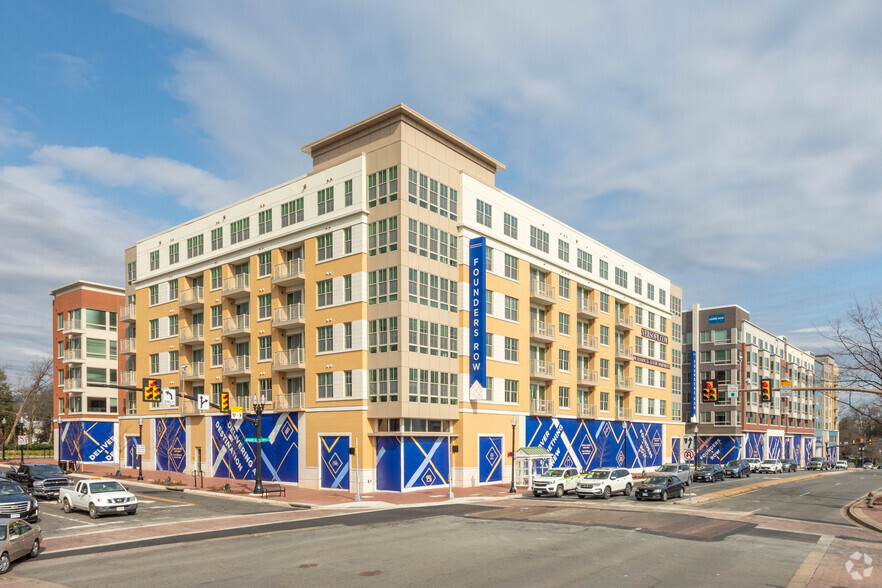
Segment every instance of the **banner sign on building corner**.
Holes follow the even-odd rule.
[[[486,388],[486,241],[484,237],[470,239],[469,252],[469,354],[470,376],[469,383],[470,399],[475,400],[484,398],[484,392]]]

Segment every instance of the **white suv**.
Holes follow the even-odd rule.
[[[759,467],[762,462],[762,460],[758,458],[748,458],[745,460],[749,463],[750,471],[753,472],[758,471]]]
[[[630,496],[633,485],[633,479],[630,472],[626,469],[620,469],[605,467],[590,471],[578,480],[575,491],[577,496],[582,499],[592,496],[602,496],[605,500],[615,493],[621,493],[625,496]]]
[[[558,497],[562,497],[566,493],[576,489],[577,478],[579,477],[579,470],[576,468],[554,468],[547,471],[543,474],[534,478],[532,490],[534,496],[549,495],[553,494]]]
[[[758,468],[758,472],[763,473],[783,473],[783,465],[779,459],[767,459],[762,461]]]

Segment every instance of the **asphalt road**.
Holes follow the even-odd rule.
[[[129,527],[129,528],[172,521],[181,521],[292,510],[287,504],[270,501],[264,504],[252,501],[234,500],[203,495],[129,485],[130,491],[136,495],[139,501],[139,507],[136,515],[111,515],[92,520],[86,511],[75,511],[69,514],[64,513],[60,504],[55,501],[39,500],[40,510],[40,524],[45,536],[61,537],[80,533]]]
[[[329,518],[323,526],[280,531],[270,534],[243,534],[233,537],[71,557],[18,562],[7,578],[15,582],[30,579],[76,587],[96,588],[126,585],[171,587],[201,585],[240,586],[265,585],[354,586],[551,585],[555,586],[618,585],[715,585],[720,586],[787,585],[813,547],[813,542],[787,533],[773,536],[733,534],[717,541],[688,540],[659,534],[581,524],[539,523],[520,520],[498,520],[466,517],[454,507],[449,515],[423,517],[419,508]]]

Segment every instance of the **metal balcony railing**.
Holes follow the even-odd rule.
[[[541,321],[530,321],[530,333],[531,337],[549,340],[556,340],[556,328],[554,324]]]
[[[632,329],[634,325],[634,316],[621,311],[616,313],[616,326],[621,327],[627,329]]]
[[[276,395],[274,407],[277,410],[303,410],[305,405],[304,393],[300,392],[301,393],[293,393]]]
[[[71,349],[64,350],[63,359],[64,362],[82,362],[84,357],[82,348],[75,348]]]
[[[84,332],[85,330],[84,323],[82,319],[71,319],[63,322],[63,333],[78,332]]]
[[[599,382],[599,376],[597,370],[593,370],[586,368],[577,369],[577,381],[579,384],[596,386]]]
[[[305,279],[304,263],[304,259],[294,259],[274,266],[272,280],[274,284],[283,284]]]
[[[578,314],[584,315],[593,318],[597,318],[599,315],[599,304],[585,298],[578,300],[578,304],[577,309]]]
[[[628,360],[633,359],[633,347],[629,345],[619,344],[616,347],[616,357],[619,358]]]
[[[250,372],[250,356],[235,356],[237,357],[226,358],[224,359],[223,368],[223,375],[231,375],[246,374]]]
[[[223,324],[222,333],[224,336],[248,333],[250,330],[250,315],[245,314],[223,319]]]
[[[531,377],[553,378],[555,374],[555,364],[552,362],[535,359],[531,359],[530,364],[530,373]]]
[[[136,341],[134,337],[125,338],[120,341],[120,345],[119,352],[122,354],[134,354],[136,351]]]
[[[597,352],[599,349],[599,344],[598,337],[590,335],[586,332],[581,332],[577,334],[577,344],[579,348],[592,352]]]
[[[126,322],[135,320],[136,314],[136,308],[134,304],[127,304],[121,307],[120,306],[119,317],[120,322]]]
[[[593,418],[597,417],[598,411],[598,406],[595,404],[591,404],[579,403],[577,409],[578,416],[582,418]]]
[[[204,302],[204,290],[202,286],[198,286],[193,288],[182,291],[179,296],[179,306],[184,307],[202,305]]]
[[[630,408],[622,407],[616,407],[616,420],[631,420],[632,416],[632,412]]]
[[[128,370],[121,373],[121,385],[128,386],[134,386],[136,382],[136,372],[132,370]]]
[[[634,385],[633,384],[633,378],[620,375],[616,375],[615,382],[616,382],[615,386],[617,390],[632,390]]]
[[[185,364],[181,366],[181,378],[186,380],[189,379],[200,379],[204,377],[204,362],[195,362],[191,364]]]
[[[549,400],[535,398],[531,400],[530,408],[531,414],[542,415],[552,415],[554,409],[553,402]]]
[[[181,328],[179,336],[179,342],[184,343],[201,342],[204,338],[204,324],[198,324]]]
[[[273,309],[272,324],[275,327],[286,327],[295,324],[299,324],[303,322],[305,318],[305,311],[303,303],[299,303],[280,307]]]
[[[294,348],[286,350],[276,351],[273,357],[273,367],[278,370],[293,369],[301,369],[305,367],[305,353],[303,348]]]
[[[222,294],[225,296],[230,296],[238,294],[247,293],[250,291],[250,274],[243,273],[224,279]]]
[[[556,299],[554,286],[535,280],[531,280],[530,285],[530,290],[531,298],[538,299],[545,302],[553,303]]]

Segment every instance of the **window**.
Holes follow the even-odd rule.
[[[604,279],[608,279],[609,272],[608,269],[608,262],[604,260],[599,260],[599,276]]]
[[[211,268],[210,285],[210,290],[221,289],[223,280],[222,277],[222,267]]]
[[[643,355],[643,342],[645,340],[641,337],[635,337],[635,353],[639,355]]]
[[[398,196],[398,170],[397,165],[393,167],[368,175],[368,206],[373,207],[397,200]]]
[[[87,338],[86,343],[86,357],[103,359],[107,358],[106,341],[102,339]]]
[[[223,248],[223,230],[222,226],[212,230],[211,233],[211,247],[212,251],[214,251]]]
[[[600,411],[607,412],[609,411],[609,392],[600,392],[600,400],[599,407]]]
[[[638,366],[636,368],[635,366],[634,378],[635,382],[639,384],[643,384],[643,368]]]
[[[126,271],[127,279],[127,285],[132,285],[137,278],[137,262],[128,262]]]
[[[155,286],[150,286],[149,291],[149,303],[151,306],[159,303],[159,290],[158,285],[153,285]]]
[[[559,333],[562,335],[569,335],[570,331],[570,315],[563,313],[559,313]]]
[[[600,378],[609,378],[609,359],[600,359]]]
[[[643,398],[641,397],[635,397],[635,412],[638,414],[643,414]]]
[[[169,264],[179,263],[179,243],[175,243],[170,245],[169,246]]]
[[[223,344],[212,344],[210,349],[211,353],[211,367],[220,367],[223,362]]]
[[[588,272],[592,272],[592,256],[585,251],[577,249],[577,267]]]
[[[485,338],[486,344],[485,351],[486,357],[491,358],[493,357],[493,334],[488,332]],[[486,379],[489,381],[489,378]]]
[[[265,295],[258,295],[258,320],[271,318],[271,297],[270,293]]]
[[[447,233],[429,225],[412,219],[408,219],[408,250],[412,253],[417,253],[424,257],[454,266],[458,266],[457,253],[457,235]],[[488,269],[492,268],[488,259]],[[488,247],[488,255],[490,250]]]
[[[665,290],[660,288],[658,291],[658,301],[663,307],[666,303],[666,292]]]
[[[346,180],[344,183],[344,206],[349,206],[353,204],[353,180]]]
[[[174,372],[179,371],[179,353],[176,349],[175,351],[169,351],[169,371]]]
[[[655,321],[656,315],[653,311],[648,311],[647,314],[648,318],[647,325],[650,329],[655,329]]]
[[[343,276],[344,286],[344,301],[348,302],[352,301],[352,275],[351,274]]]
[[[647,355],[650,357],[655,357],[655,341],[651,340],[647,340]]]
[[[352,349],[352,322],[345,322],[344,325],[344,349]]]
[[[601,293],[600,298],[600,310],[605,313],[609,313],[609,295],[605,293]]]
[[[647,414],[652,415],[656,414],[655,413],[655,399],[651,398],[647,398]]]
[[[389,268],[368,272],[368,304],[374,304],[382,303],[398,300],[398,267],[391,267]]]
[[[352,253],[353,246],[352,239],[352,227],[343,229],[344,250],[344,254],[348,254]]]
[[[493,292],[490,290],[485,288],[485,311],[488,316],[493,316]]]
[[[369,370],[369,398],[371,402],[385,402],[389,401],[394,402],[398,401],[398,368],[383,368],[377,369]]]
[[[616,267],[615,270],[615,284],[624,288],[628,288],[628,275],[626,271],[620,268]]]
[[[282,204],[281,207],[281,226],[286,227],[304,221],[304,198],[302,197]]]
[[[549,238],[548,233],[536,227],[531,226],[531,230],[530,245],[546,253],[549,253]]]
[[[329,259],[333,257],[333,236],[330,232],[329,234],[321,235],[317,237],[317,257],[318,261],[321,261]]]
[[[388,251],[394,251],[398,249],[398,221],[397,217],[392,217],[368,224],[368,254],[372,256],[378,254],[386,253]]]
[[[322,215],[334,211],[334,187],[330,187],[318,191],[317,200],[318,215]]]
[[[220,328],[222,325],[222,305],[216,305],[210,307],[210,328]]]
[[[485,255],[486,267],[487,271],[493,271],[493,249],[489,247],[485,247]]]
[[[259,234],[261,235],[272,231],[272,209],[267,209],[259,212],[258,218],[259,222]]]
[[[187,240],[187,255],[188,259],[204,253],[204,249],[203,241],[204,235],[198,235]]]
[[[565,262],[569,262],[569,244],[565,241],[558,239],[558,258]]]
[[[271,275],[272,268],[271,259],[271,252],[265,252],[258,255],[258,277],[265,277]]]
[[[476,221],[480,224],[484,225],[488,227],[492,227],[492,209],[491,205],[480,200],[476,200]]]
[[[562,371],[569,371],[570,363],[570,353],[568,350],[564,350],[560,349],[559,352],[559,369]]]
[[[322,373],[317,375],[318,379],[318,398],[333,398],[333,373]]]
[[[559,293],[562,298],[569,299],[570,297],[570,280],[560,275],[559,280]]]
[[[408,269],[408,285],[409,301],[434,308],[458,312],[458,282],[414,269]]]
[[[600,326],[600,341],[601,345],[609,346],[609,326]]]
[[[518,321],[518,300],[509,296],[505,296],[504,304],[505,302],[504,315],[505,319],[513,321]]]
[[[230,228],[231,244],[235,244],[247,240],[249,236],[250,218],[245,218],[231,223]]]
[[[155,374],[159,373],[159,354],[150,354],[150,374]]]
[[[159,250],[150,252],[149,256],[150,264],[150,270],[152,271],[158,269],[160,264],[159,259]]]
[[[647,283],[647,298],[651,300],[655,300],[655,286]]]
[[[636,294],[641,295],[642,295],[642,279],[635,276],[634,281],[634,290]]]
[[[505,392],[505,402],[512,403],[518,403],[518,381],[506,379],[504,384]]]
[[[86,309],[86,326],[90,328],[97,328],[102,330],[106,328],[106,312],[102,310],[90,309]]]
[[[509,254],[505,254],[505,262],[504,273],[507,278],[514,280],[518,280],[518,262],[517,258]]]
[[[568,409],[570,405],[569,403],[570,395],[570,387],[559,387],[558,392],[558,404],[560,408]]]
[[[258,361],[269,361],[272,357],[272,336],[263,336],[258,338],[258,346],[259,352]]]
[[[169,336],[177,336],[179,331],[179,319],[178,315],[170,315],[169,318]]]
[[[169,301],[173,301],[178,299],[178,282],[176,278],[175,280],[171,280],[168,284],[169,292]]]
[[[333,280],[325,280],[317,283],[317,307],[330,306],[333,302]]]
[[[326,352],[333,351],[333,326],[317,327],[317,334],[318,352]]]
[[[353,373],[351,370],[343,371],[344,375],[344,397],[353,397]]]
[[[659,316],[659,331],[663,333],[667,333],[667,321],[666,317]]]
[[[106,368],[99,368],[87,367],[87,383],[106,383],[107,379]]]
[[[504,212],[504,234],[516,240],[518,236],[518,219],[512,215]]]
[[[682,303],[681,299],[673,296],[670,297],[671,303],[671,309],[672,313],[676,316],[681,316],[681,310]]]
[[[518,362],[518,340],[513,338],[505,337],[504,341],[505,355],[505,361]]]

